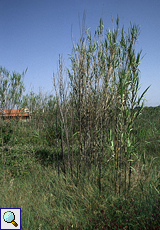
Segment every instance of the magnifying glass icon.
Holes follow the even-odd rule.
[[[14,220],[15,220],[15,216],[13,212],[9,211],[8,211],[4,213],[3,217],[4,221],[8,223],[12,223],[16,228],[18,225]]]

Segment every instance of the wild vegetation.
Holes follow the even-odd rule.
[[[16,208],[21,208],[22,214],[22,219],[21,223],[22,229],[46,230],[51,229],[154,229],[160,229],[160,205],[159,192],[160,178],[159,169],[160,161],[159,157],[160,147],[160,107],[144,107],[144,96],[149,86],[139,98],[137,94],[139,89],[139,66],[141,59],[141,51],[136,54],[135,47],[139,34],[139,27],[131,24],[127,34],[123,27],[120,32],[119,25],[119,18],[116,19],[116,27],[112,30],[104,30],[102,18],[93,38],[89,30],[85,30],[84,23],[81,37],[78,44],[74,44],[71,56],[70,55],[72,69],[67,71],[69,83],[65,89],[63,60],[61,54],[59,58],[58,85],[56,85],[56,75],[53,73],[53,80],[56,96],[31,93],[22,97],[22,90],[18,91],[15,102],[5,90],[6,99],[14,107],[27,107],[32,113],[32,119],[28,122],[13,120],[8,122],[1,120],[0,127],[1,134],[0,139],[1,158],[0,197],[1,207]],[[2,108],[5,107],[4,94],[2,80],[0,96]],[[1,67],[0,74],[9,79],[9,73]],[[22,74],[17,85],[22,87]]]

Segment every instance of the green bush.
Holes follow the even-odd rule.
[[[61,140],[61,128],[59,125],[57,128],[57,136],[56,133],[56,127],[54,124],[53,126],[49,126],[46,131],[46,139],[49,146],[55,145],[56,141],[56,139]],[[65,138],[65,134],[63,130],[63,138]]]
[[[13,134],[13,130],[12,123],[10,122],[5,121],[1,123],[1,133],[0,140],[1,138],[0,145],[1,146],[2,146],[2,142],[3,140],[3,144],[8,144],[8,143],[10,140]]]

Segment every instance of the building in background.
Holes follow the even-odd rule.
[[[19,119],[25,121],[29,121],[31,118],[31,114],[29,110],[30,109],[24,108],[26,109],[21,108],[23,109],[18,110],[20,109],[0,109],[0,118],[2,118],[4,120],[10,121],[8,120],[12,119]]]

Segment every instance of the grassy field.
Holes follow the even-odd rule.
[[[95,166],[92,166],[89,179],[86,172],[85,164],[81,166],[81,173],[78,184],[76,178],[76,164],[73,168],[73,176],[67,171],[65,175],[61,170],[62,166],[62,160],[57,158],[57,152],[60,151],[60,141],[57,146],[48,146],[44,133],[39,133],[38,129],[31,129],[28,123],[18,123],[12,127],[13,131],[8,143],[1,145],[1,159],[0,163],[1,173],[0,199],[1,207],[14,208],[21,208],[22,214],[21,213],[22,220],[21,225],[23,229],[41,230],[56,229],[135,229],[160,229],[160,201],[159,197],[160,173],[160,107],[145,107],[143,113],[137,120],[135,124],[135,135],[137,143],[137,160],[134,166],[131,189],[127,194],[127,200],[122,196],[115,196],[114,189],[114,159],[107,164],[105,160],[110,158],[110,154],[106,147],[105,152],[105,157],[102,164],[103,165],[101,181],[102,185],[101,193],[99,192],[98,183]],[[76,156],[77,146],[76,141],[73,144],[73,150]],[[66,154],[67,150],[65,145],[64,151]],[[59,174],[57,163],[59,162]]]

